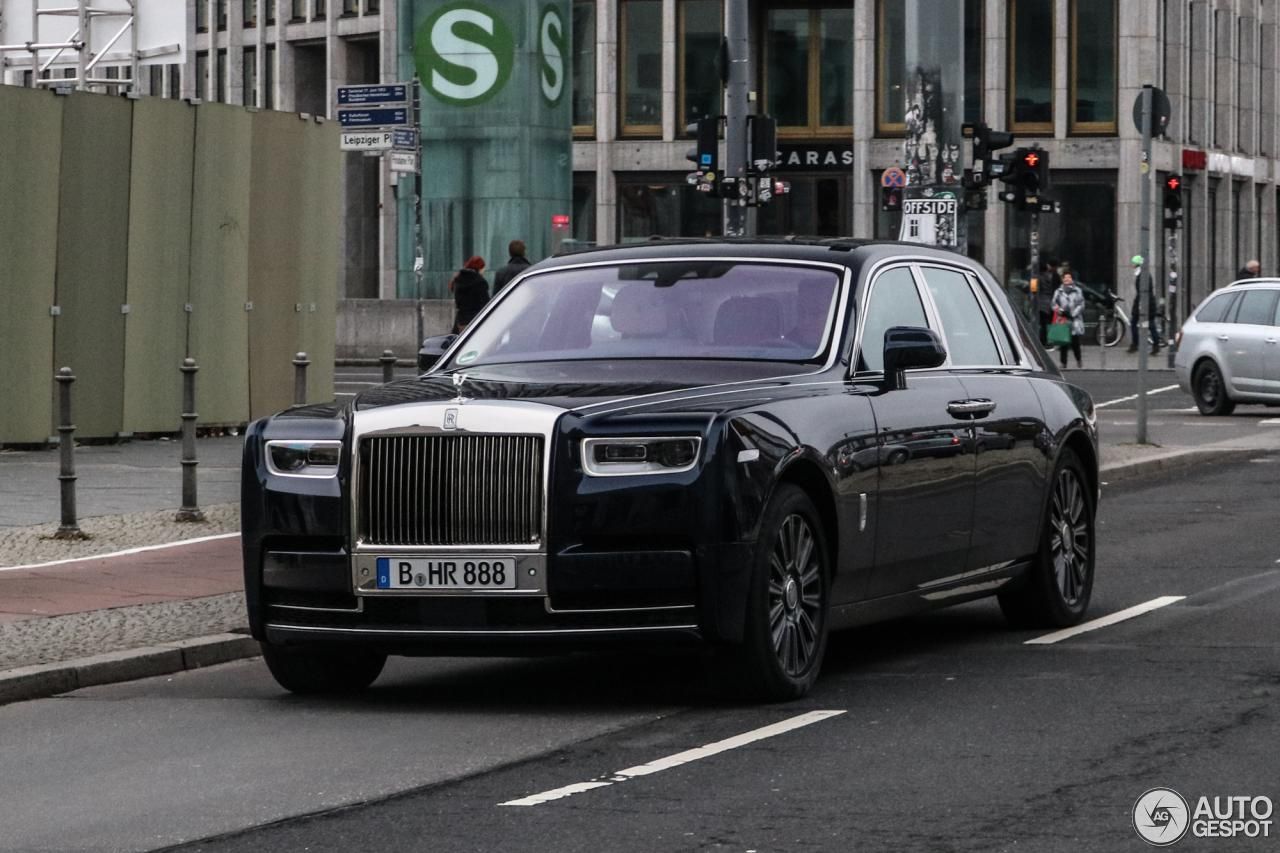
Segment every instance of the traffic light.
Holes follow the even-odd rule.
[[[720,121],[719,117],[705,117],[689,125],[686,130],[695,136],[695,146],[686,153],[686,158],[695,164],[695,172],[690,174],[689,181],[701,191],[716,195],[719,175],[718,162],[719,146],[718,142]]]
[[[1040,210],[1041,195],[1048,188],[1049,166],[1049,155],[1040,148],[1020,148],[1010,154],[1004,155],[1001,159],[1004,169],[1001,178],[1006,183],[1006,187],[1000,194],[1001,200],[1016,204],[1023,210]]]
[[[900,211],[902,208],[902,199],[903,191],[902,187],[887,186],[881,187],[881,210],[887,212]]]
[[[1182,218],[1182,179],[1180,175],[1170,175],[1165,179],[1163,193],[1164,219],[1164,228],[1174,230],[1181,226]]]
[[[749,115],[748,119],[749,127],[750,153],[748,160],[748,170],[758,174],[767,174],[774,165],[777,154],[777,121],[770,115]]]
[[[1012,145],[1015,138],[1011,132],[993,130],[984,123],[973,125],[965,125],[965,129],[971,130],[972,136],[972,176],[965,185],[973,190],[989,185],[994,178],[1002,177],[1003,171],[1003,159],[993,161],[992,153]]]

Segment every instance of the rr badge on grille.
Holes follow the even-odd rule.
[[[445,411],[443,423],[443,428],[446,430],[457,430],[457,425],[458,409],[450,408]]]

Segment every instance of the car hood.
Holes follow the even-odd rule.
[[[506,400],[538,403],[588,415],[620,409],[668,409],[697,397],[700,409],[721,408],[713,403],[719,391],[729,392],[740,403],[754,388],[771,388],[776,394],[778,387],[813,380],[816,365],[772,362],[737,362],[646,359],[633,361],[595,362],[551,362],[531,364],[483,366],[470,370],[427,374],[382,385],[360,394],[352,404],[357,412],[404,404],[444,402],[462,397],[468,400]],[[457,385],[457,376],[466,376]]]

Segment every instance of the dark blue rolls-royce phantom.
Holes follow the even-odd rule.
[[[1093,583],[1098,464],[1094,411],[1089,395],[1063,380],[982,266],[958,255],[914,245],[849,241],[666,241],[561,256],[536,265],[504,289],[462,334],[441,341],[438,358],[423,375],[373,388],[346,404],[296,407],[251,425],[244,448],[242,530],[249,622],[275,678],[290,691],[362,690],[377,677],[388,654],[422,655],[691,639],[717,648],[742,684],[768,698],[800,697],[815,683],[830,630],[994,594],[1017,626],[1067,626],[1083,619]]]

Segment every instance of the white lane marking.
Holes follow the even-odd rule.
[[[1139,394],[1132,395],[1095,404],[1095,409],[1109,406],[1138,399]],[[1177,389],[1180,387],[1176,384],[1146,391],[1148,397],[1149,396]]]
[[[1056,643],[1081,634],[1118,623],[1183,600],[1186,596],[1163,596],[1152,600],[1081,624],[1073,627],[1028,640],[1023,643],[1039,645]]]
[[[237,532],[206,536],[155,545],[137,547],[114,552],[62,559],[46,562],[22,565],[0,567],[0,572],[7,571],[37,569],[90,560],[105,559],[131,555],[147,552],[237,537],[241,535]]]
[[[1274,418],[1270,419],[1265,419],[1258,422],[1259,426],[1280,426],[1280,418]]]
[[[651,774],[716,755],[720,753],[797,729],[846,713],[844,710],[823,710],[810,712],[719,741],[619,771],[608,777],[608,781],[595,780],[561,787],[525,797],[500,803],[499,806],[534,806],[585,791],[607,786],[634,778]]]

